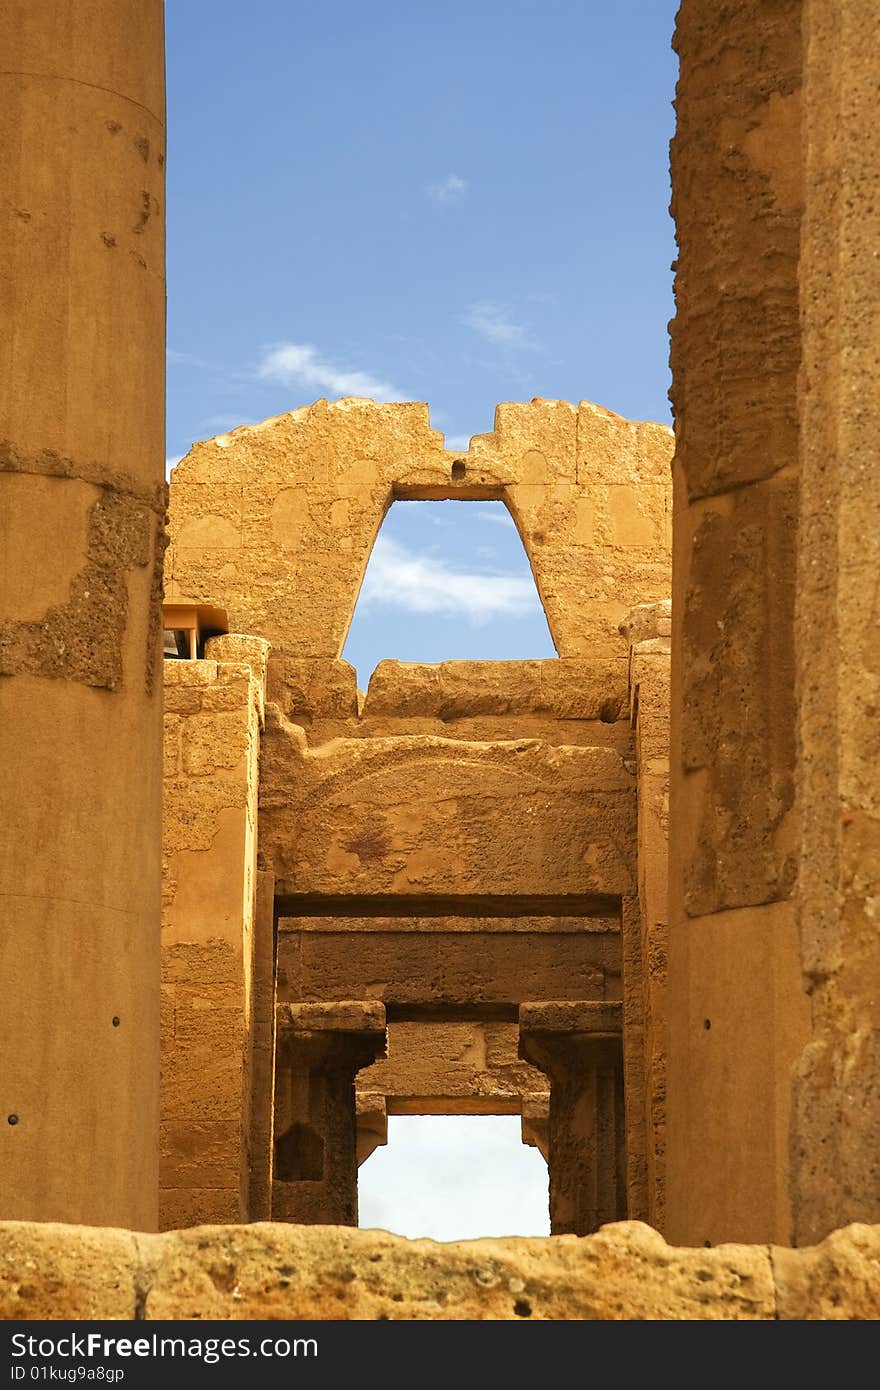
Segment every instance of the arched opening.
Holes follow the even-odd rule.
[[[501,501],[395,501],[385,519],[369,562],[342,656],[358,669],[358,684],[365,688],[376,665],[383,659],[433,663],[448,660],[522,660],[557,656],[526,552],[508,508]]]
[[[539,1151],[522,1143],[520,1117],[515,1115],[389,1116],[387,1146],[378,1148],[359,1170],[358,1183],[360,1228],[379,1228],[412,1238],[427,1237],[442,1241],[497,1236],[546,1236],[550,1234],[547,1166]]]

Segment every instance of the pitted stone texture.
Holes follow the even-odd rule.
[[[129,1231],[50,1223],[0,1222],[0,1320],[43,1320],[128,1319],[134,1316],[138,1259],[136,1237]]]
[[[270,717],[262,747],[260,771],[260,866],[275,871],[279,892],[299,894],[617,894],[631,890],[633,880],[634,779],[614,749],[551,746],[533,738],[481,744],[418,736],[336,740],[313,750],[306,746],[302,729]]]
[[[797,489],[793,478],[760,483],[726,498],[692,508],[694,531],[687,560],[689,572],[682,627],[682,767],[686,775],[682,790],[685,908],[693,915],[773,901],[789,895],[795,876],[794,797],[794,682],[793,623]]]
[[[724,1244],[710,1249],[675,1248],[641,1222],[615,1223],[586,1238],[483,1240],[445,1244],[337,1227],[294,1227],[271,1224],[211,1227],[153,1235],[41,1223],[0,1222],[0,1320],[123,1318],[244,1321],[258,1319],[339,1320],[783,1320],[877,1318],[880,1303],[880,1227],[854,1226],[830,1236],[820,1247],[798,1250]]]
[[[769,1261],[764,1249],[724,1247],[714,1251],[674,1251],[650,1228],[633,1222],[607,1227],[590,1239],[563,1237],[550,1240],[486,1240],[445,1245],[426,1240],[408,1241],[380,1232],[347,1232],[337,1227],[298,1228],[282,1233],[277,1226],[255,1226],[245,1230],[198,1230],[170,1238],[144,1306],[146,1319],[199,1317],[220,1319],[277,1318],[345,1320],[574,1320],[772,1318],[774,1298]]]
[[[671,433],[664,425],[631,422],[591,404],[541,400],[498,405],[493,433],[473,438],[467,451],[446,451],[424,403],[382,404],[351,398],[332,403],[324,401],[195,445],[172,475],[170,512],[171,546],[166,567],[166,595],[173,601],[208,601],[226,608],[232,628],[270,640],[274,659],[336,659],[340,655],[371,549],[393,498],[501,500],[508,506],[525,545],[560,657],[622,655],[619,623],[632,603],[664,597],[669,589],[669,513]]]
[[[799,363],[798,265],[801,193],[801,165],[799,141],[801,66],[801,0],[727,0],[710,6],[686,0],[678,12],[673,46],[682,58],[676,95],[677,129],[672,145],[673,208],[680,250],[676,265],[676,316],[671,326],[672,397],[676,419],[677,449],[691,500],[770,476],[795,460],[797,449],[797,375]]]
[[[829,1235],[819,1246],[799,1250],[771,1247],[771,1257],[777,1293],[777,1317],[782,1320],[822,1319],[827,1320],[880,1320],[880,1227],[854,1224]]]

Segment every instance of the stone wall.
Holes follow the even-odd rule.
[[[609,1225],[587,1238],[509,1239],[440,1244],[427,1240],[410,1241],[381,1232],[269,1225],[203,1228],[157,1236],[48,1224],[0,1223],[0,1319],[279,1320],[876,1320],[880,1315],[880,1228],[857,1224],[837,1232],[818,1246],[797,1251],[770,1246],[725,1245],[714,1249],[670,1248],[654,1230],[636,1221]]]
[[[669,463],[672,439],[665,425],[631,422],[590,403],[539,400],[498,405],[494,433],[473,438],[466,452],[445,451],[442,434],[431,429],[427,404],[378,405],[367,399],[317,403],[196,445],[174,471],[165,593],[169,601],[206,601],[226,608],[232,629],[266,637],[276,656],[309,661],[339,658],[373,543],[393,498],[499,499],[506,503],[522,536],[556,647],[561,657],[621,656],[619,623],[633,603],[668,597]]]

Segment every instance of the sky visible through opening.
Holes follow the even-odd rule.
[[[357,668],[359,688],[365,689],[377,662],[385,657],[410,662],[436,662],[446,660],[516,660],[557,656],[526,552],[508,508],[501,502],[435,501],[397,501],[388,512],[372,552],[342,656]]]
[[[171,467],[197,440],[306,405],[321,397],[366,396],[378,401],[426,400],[450,450],[465,450],[472,435],[492,430],[496,403],[541,397],[595,402],[629,418],[669,422],[667,322],[672,316],[668,149],[677,66],[669,44],[679,0],[448,0],[432,5],[403,0],[257,0],[171,0],[166,9],[168,96],[168,462]],[[520,541],[500,503],[395,504],[379,538],[345,650],[364,688],[379,659],[518,658],[555,655]],[[518,1120],[479,1117],[487,1148],[477,1147],[471,1120],[391,1120],[392,1141],[361,1170],[367,1186],[381,1173],[386,1193],[446,1194],[431,1218],[437,1236],[461,1233],[488,1166],[505,1230],[521,1232],[536,1189],[521,1164],[541,1158],[518,1142]],[[424,1229],[425,1213],[395,1216],[386,1206],[386,1219],[408,1235]],[[417,1179],[402,1138],[425,1128]],[[371,1196],[364,1219],[386,1225]]]
[[[390,1116],[388,1122],[388,1146],[377,1148],[359,1170],[359,1225],[363,1228],[381,1228],[413,1238],[428,1237],[443,1241],[507,1235],[549,1236],[548,1177],[547,1165],[537,1149],[523,1144],[519,1116]]]

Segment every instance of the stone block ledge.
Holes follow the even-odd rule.
[[[640,1222],[612,1223],[590,1237],[509,1238],[442,1244],[427,1240],[411,1241],[379,1231],[263,1223],[241,1226],[206,1226],[156,1235],[49,1223],[0,1222],[0,1320],[259,1320],[864,1320],[880,1318],[880,1226],[853,1225],[834,1233],[816,1247],[799,1250],[733,1244],[697,1249],[670,1247],[656,1231]]]

